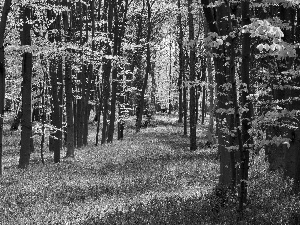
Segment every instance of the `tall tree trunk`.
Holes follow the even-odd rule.
[[[97,120],[96,137],[96,141],[95,145],[97,146],[99,141],[100,122],[102,107],[103,98],[102,97],[103,95],[102,86],[99,81],[98,84],[99,82],[97,89],[97,95],[98,99],[97,108],[97,116],[96,114]],[[99,80],[99,77],[98,78]]]
[[[50,75],[52,91],[52,97],[51,101],[52,101],[51,123],[54,127],[55,130],[51,133],[51,137],[49,139],[49,150],[54,152],[54,162],[56,163],[60,162],[61,135],[62,124],[60,109],[60,101],[62,101],[62,96],[59,96],[58,85],[58,79],[63,79],[58,77],[58,71],[61,78],[62,74],[62,68],[58,69],[58,64],[59,64],[57,59],[50,59]],[[48,13],[48,18],[49,20],[54,19],[54,23],[50,26],[50,30],[59,29],[60,25],[60,16],[55,15],[55,13],[49,10]],[[60,37],[55,36],[52,34],[53,35],[49,35],[49,41],[53,43],[54,43],[54,41],[58,42],[60,41]]]
[[[187,70],[189,58],[187,53],[186,52],[184,59],[184,67],[185,69],[183,71],[183,103],[183,117],[184,135],[187,135],[187,113],[188,109],[187,96],[187,78],[185,72]]]
[[[21,127],[22,125],[21,132],[21,145],[19,163],[19,168],[26,168],[29,164],[30,157],[30,153],[33,147],[31,146],[32,124],[31,118],[32,108],[32,98],[31,94],[32,88],[32,53],[26,52],[23,53],[22,70],[22,75],[23,79],[22,84],[22,114]],[[29,21],[31,16],[31,9],[25,6],[25,7],[21,9],[22,16],[23,22],[23,28],[21,32],[21,44],[31,46],[31,38],[30,34],[31,26],[27,21]]]
[[[209,122],[207,134],[208,142],[215,144],[214,135],[214,107],[215,109],[214,102],[214,84],[213,79],[212,68],[211,57],[209,53],[207,55],[207,61],[206,59],[207,65],[208,80],[209,86]]]
[[[190,87],[190,150],[194,151],[195,150],[197,149],[196,136],[196,124],[197,126],[196,109],[195,88],[196,88],[194,84],[195,80],[195,59],[196,61],[195,45],[191,45],[190,48],[190,80],[189,80],[192,85]],[[194,26],[193,22],[192,5],[193,1],[192,0],[188,0],[188,14],[189,34],[189,39],[190,41],[194,41]]]
[[[124,135],[125,119],[124,121],[125,101],[126,101],[125,96],[124,90],[126,89],[124,87],[122,83],[122,85],[120,85],[120,89],[119,106],[118,125],[118,140],[122,140]],[[123,15],[122,21],[122,25],[120,30],[120,34],[118,35],[119,39],[118,44],[118,55],[122,56],[121,49],[121,41],[124,36],[125,32],[126,21],[127,17],[128,6],[129,6],[128,0],[125,0],[125,4],[126,5],[122,6],[122,17]],[[120,76],[119,80],[123,83],[123,76],[124,75]]]
[[[115,126],[116,112],[117,89],[118,85],[118,67],[117,62],[115,62],[112,71],[112,80],[111,99],[111,108],[110,121],[108,131],[108,135],[107,142],[110,143],[113,141],[114,130]],[[113,8],[114,16],[114,39],[113,54],[114,56],[118,55],[118,49],[119,43],[118,45],[119,37],[119,20],[117,3],[114,1],[112,1],[111,6]]]
[[[140,114],[139,112],[136,128],[136,132],[139,132],[140,130],[142,119],[143,112],[144,106],[144,98],[147,86],[148,81],[148,77],[151,70],[151,58],[150,43],[152,30],[151,17],[151,7],[150,2],[151,1],[147,0],[147,16],[148,14],[147,21],[147,36],[146,43],[147,41],[146,60],[146,71],[143,83],[143,85],[140,97],[140,104],[139,106],[140,110]]]
[[[172,109],[171,93],[172,81],[172,45],[171,36],[170,39],[169,59],[170,60],[169,63],[169,102],[168,113],[170,116]]]
[[[201,117],[201,124],[204,124],[206,107],[206,87],[204,84],[202,87],[202,105],[201,110],[202,108]],[[203,83],[206,82],[206,70],[207,66],[206,65],[206,60],[204,56],[201,61],[202,63],[201,62],[202,70],[202,81]]]
[[[300,190],[300,154],[298,150],[297,152],[296,159],[296,163],[295,176],[294,189],[297,194],[299,194]],[[300,10],[298,7],[297,12],[297,23],[295,33],[295,38],[296,40],[300,40]],[[299,70],[300,64],[300,48],[297,48],[296,50],[297,58],[295,62],[296,65],[295,65]],[[299,139],[299,128],[297,133],[296,131],[295,134],[296,136],[297,134],[297,139]]]
[[[3,47],[4,41],[4,35],[6,27],[7,17],[10,10],[11,2],[11,0],[5,0],[4,5],[2,11],[0,26],[0,176],[2,176],[3,172],[2,158],[3,152],[3,126],[4,110],[5,90],[5,75],[6,77],[5,65],[4,46]]]
[[[89,99],[90,101],[90,94],[92,83],[92,79],[94,79],[93,74],[93,64],[89,63],[87,67],[85,79],[85,92],[83,100],[84,100],[83,105],[83,145],[85,146],[87,145],[88,135],[88,128],[90,112]],[[94,33],[93,32],[95,32],[93,27],[95,27],[94,14],[94,1],[93,1],[89,3],[91,4],[90,9],[86,6],[86,36],[85,40],[86,44],[88,42],[89,32],[89,23],[92,23],[92,39],[94,37]],[[94,41],[93,39],[92,41],[92,51],[94,51],[95,50]],[[91,15],[89,19],[89,11]]]
[[[85,86],[86,66],[83,61],[83,46],[84,42],[83,33],[83,14],[84,16],[83,9],[83,4],[80,0],[80,2],[78,2],[79,6],[79,23],[77,29],[79,29],[79,38],[80,44],[82,48],[80,52],[81,64],[81,69],[82,70],[77,73],[77,79],[79,83],[78,87],[78,93],[80,97],[80,98],[77,99],[77,112],[76,116],[77,124],[77,148],[81,148],[83,145],[83,131],[84,125],[83,127],[84,113],[84,106],[85,90]]]
[[[232,168],[233,168],[230,153],[227,148],[226,140],[228,136],[223,130],[228,126],[228,116],[224,113],[216,111],[217,128],[218,146],[218,151],[220,155],[220,166],[219,187],[225,190],[232,189]],[[217,110],[227,110],[229,106],[226,104],[227,100],[226,91],[223,86],[227,83],[228,71],[225,66],[226,64],[226,53],[224,45],[222,45],[217,48],[213,48],[214,57],[215,73],[215,80],[217,88]],[[203,10],[208,26],[210,32],[214,32],[221,36],[228,35],[228,20],[227,20],[229,8],[223,3],[217,7],[216,14],[214,15],[212,10],[208,6],[210,2],[209,0],[200,0],[203,5]]]
[[[52,112],[51,114],[52,124],[55,128],[53,129],[55,129],[52,133],[52,140],[50,139],[52,143],[50,144],[49,142],[49,150],[54,152],[54,162],[57,163],[60,161],[60,146],[59,133],[57,129],[59,129],[59,124],[60,120],[59,119],[60,116],[59,109],[58,93],[57,76],[56,63],[51,60],[50,65],[50,74],[52,90]]]
[[[111,59],[104,58],[103,73],[104,80],[103,83],[103,118],[102,135],[101,144],[103,144],[107,141],[108,125],[109,100],[110,94],[110,75],[112,67],[112,64]],[[112,3],[106,0],[104,3],[104,19],[107,19],[107,25],[104,25],[104,32],[112,33],[113,11]],[[105,52],[108,57],[112,54],[110,45],[107,43],[105,46]]]
[[[250,44],[251,42],[250,33],[242,33],[242,53],[241,76],[241,80],[245,88],[243,89],[241,97],[241,106],[243,109],[248,107],[248,111],[244,111],[242,114],[242,137],[243,147],[240,153],[241,161],[240,170],[241,176],[240,187],[240,191],[239,210],[242,211],[246,202],[247,198],[247,184],[248,178],[249,160],[250,140],[250,136],[249,131],[251,127],[250,125],[251,113],[250,107],[251,103],[249,99],[247,98],[249,94],[250,82],[249,76],[250,56]],[[251,23],[250,16],[249,1],[242,1],[242,24],[243,26],[247,25]]]
[[[66,144],[67,148],[66,157],[74,157],[74,123],[73,92],[72,76],[71,61],[70,56],[66,56],[65,61],[65,84],[66,106],[66,111],[67,133]],[[69,23],[68,13],[69,12],[63,12],[63,19],[64,31],[66,35],[66,41],[70,41],[71,29],[72,31],[71,23]],[[65,6],[69,5],[69,3],[65,0],[63,2]],[[69,13],[70,16],[72,12],[71,13]],[[70,21],[72,21],[71,18]]]
[[[179,114],[178,122],[181,123],[183,122],[183,93],[182,82],[184,74],[184,61],[183,42],[183,38],[182,19],[181,13],[179,10],[178,16],[179,35],[178,41],[179,49],[179,77],[178,81],[179,95],[179,107],[178,116]],[[178,9],[181,10],[181,0],[178,0],[177,7],[178,5]]]

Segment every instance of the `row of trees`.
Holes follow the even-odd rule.
[[[42,138],[41,145],[42,159],[46,129],[51,131],[49,147],[54,153],[54,162],[60,162],[63,133],[66,139],[67,157],[74,157],[74,149],[87,145],[88,127],[91,106],[95,107],[97,122],[96,145],[101,128],[101,144],[113,142],[117,122],[117,139],[122,139],[127,108],[137,105],[139,109],[136,131],[140,130],[145,99],[150,95],[150,104],[154,109],[160,89],[157,81],[160,70],[160,48],[168,53],[169,67],[164,77],[170,83],[169,88],[177,85],[176,93],[178,102],[178,121],[183,124],[183,133],[190,136],[190,150],[197,150],[196,132],[200,107],[203,124],[207,100],[209,104],[209,127],[207,135],[209,142],[214,142],[216,136],[220,158],[220,188],[239,193],[240,202],[239,207],[242,211],[247,198],[247,185],[250,154],[264,148],[272,170],[283,166],[286,175],[296,179],[294,190],[298,190],[300,167],[300,155],[297,151],[299,143],[298,114],[298,102],[299,32],[299,4],[289,1],[218,1],[203,0],[199,1],[185,0],[167,1],[145,0],[141,1],[129,0],[96,0],[72,2],[67,0],[55,1],[45,1],[34,2],[19,2],[4,1],[0,26],[0,68],[0,95],[0,153],[2,153],[3,116],[5,88],[5,68],[13,72],[12,57],[15,64],[22,63],[22,95],[21,144],[19,168],[27,168],[33,147],[32,140],[32,105],[40,112],[39,123]],[[167,37],[168,46],[158,48],[162,39]],[[171,90],[167,90],[170,105]],[[216,122],[216,133],[214,133],[214,118]],[[4,28],[9,18],[8,29]],[[7,17],[10,9],[12,17]],[[12,77],[13,73],[9,71],[8,76]]]
[[[21,89],[18,94],[14,86],[8,81],[6,95],[14,98],[21,96],[21,103],[12,129],[18,128],[18,121],[21,120],[21,145],[19,167],[24,169],[29,165],[30,154],[34,149],[32,138],[37,132],[41,137],[41,156],[43,161],[43,153],[46,132],[50,131],[49,142],[49,148],[54,154],[54,162],[60,162],[62,142],[65,138],[66,152],[66,157],[74,157],[74,149],[87,145],[89,115],[92,108],[96,111],[97,130],[96,145],[99,141],[99,134],[101,128],[101,144],[112,142],[114,138],[116,121],[117,123],[117,139],[123,139],[124,119],[128,111],[128,106],[132,108],[136,105],[141,109],[137,121],[136,132],[140,130],[142,119],[142,113],[145,106],[145,96],[151,92],[151,103],[155,105],[155,83],[153,58],[155,58],[154,44],[159,41],[161,25],[170,16],[171,8],[169,4],[153,0],[137,1],[119,0],[111,1],[101,0],[72,2],[67,0],[57,1],[44,1],[35,2],[29,1],[17,2],[5,1],[2,17],[3,33],[3,44],[6,20],[9,20],[5,43],[5,50],[8,73],[8,80],[21,80]],[[5,85],[5,72],[2,73],[2,82],[1,109],[4,109]],[[33,129],[32,124],[33,118],[40,122]],[[148,89],[148,79],[151,75],[152,88]],[[21,78],[12,72],[16,71],[23,74]],[[17,67],[22,63],[21,72]],[[161,8],[161,4],[166,4],[167,7]],[[5,67],[3,54],[3,69]],[[10,10],[11,16],[7,17]],[[3,131],[1,126],[1,138]]]

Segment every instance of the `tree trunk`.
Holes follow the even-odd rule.
[[[193,151],[197,149],[196,136],[196,127],[197,123],[196,112],[196,107],[195,90],[196,88],[194,82],[195,84],[195,76],[196,78],[195,71],[195,59],[196,61],[195,45],[191,45],[190,48],[190,62],[189,60],[190,68],[190,97],[190,150],[192,150]],[[188,12],[189,36],[189,41],[194,41],[194,26],[193,22],[192,5],[193,1],[192,0],[188,0]]]
[[[209,107],[209,122],[207,134],[208,142],[215,144],[214,133],[214,107],[215,109],[214,102],[214,89],[213,84],[214,86],[212,70],[211,56],[208,53],[206,62],[207,62],[208,81],[209,85]]]
[[[108,135],[107,142],[112,144],[113,140],[114,130],[115,126],[116,110],[117,91],[118,83],[118,66],[116,61],[115,63],[112,70],[112,80],[111,99],[111,108],[110,121],[108,131]],[[114,39],[113,54],[114,56],[118,55],[118,50],[119,42],[118,44],[119,38],[118,39],[119,31],[119,22],[118,9],[117,5],[115,1],[112,1],[111,6],[113,10],[114,14]]]
[[[102,135],[101,144],[103,144],[107,141],[108,125],[108,119],[109,107],[110,87],[110,75],[112,67],[111,63],[112,65],[111,59],[104,58],[103,73],[104,80],[103,83],[103,118]],[[104,32],[108,32],[110,33],[112,31],[113,13],[112,3],[106,0],[104,4],[104,19],[108,21],[106,26],[105,24],[104,27]],[[110,55],[112,54],[110,45],[107,43],[105,46],[105,51],[106,55]]]
[[[2,11],[0,26],[0,176],[2,176],[3,172],[2,158],[3,152],[3,124],[4,110],[5,90],[5,79],[6,73],[5,68],[5,64],[4,45],[3,47],[4,41],[4,35],[6,27],[7,17],[10,10],[11,2],[11,0],[5,0],[4,5]]]
[[[172,112],[172,105],[171,96],[172,80],[172,42],[170,37],[170,51],[169,58],[170,60],[169,64],[170,62],[169,69],[169,110],[168,114],[170,115]]]
[[[49,142],[49,150],[54,152],[54,162],[57,163],[60,161],[60,146],[59,133],[57,129],[59,129],[59,121],[60,123],[59,116],[60,118],[59,108],[58,93],[57,76],[56,63],[51,60],[50,65],[50,74],[52,90],[52,114],[51,112],[52,126],[53,124],[55,130],[51,133],[52,138],[50,139],[52,143],[50,144]]]
[[[52,96],[51,103],[52,101],[51,123],[53,127],[54,125],[54,130],[55,131],[51,132],[51,136],[49,139],[49,150],[54,152],[54,162],[56,163],[60,162],[61,135],[62,124],[60,109],[60,104],[62,100],[62,96],[59,96],[58,85],[58,77],[61,81],[62,72],[62,68],[58,69],[58,60],[54,59],[50,59],[50,66],[49,71],[51,82],[52,92]],[[57,29],[59,29],[60,25],[60,16],[55,15],[55,13],[49,10],[48,13],[48,18],[49,20],[53,19],[55,20],[50,27],[50,30]],[[53,43],[55,42],[53,41],[59,42],[61,37],[57,37],[53,35],[49,35],[49,41]],[[58,72],[60,72],[60,79],[58,76]]]
[[[202,105],[201,110],[202,108],[201,117],[201,124],[204,124],[205,117],[206,105],[206,87],[204,84],[202,87]],[[202,63],[201,62],[202,70],[202,81],[203,83],[206,82],[206,70],[207,66],[206,65],[206,61],[204,57],[203,58],[201,61]]]
[[[187,78],[185,72],[187,69],[189,59],[187,54],[186,52],[184,59],[184,67],[185,69],[183,71],[183,117],[184,135],[187,135],[187,112],[188,108],[187,101]]]
[[[179,77],[178,81],[179,97],[179,109],[178,113],[179,117],[178,122],[181,123],[183,122],[183,94],[182,81],[184,74],[184,61],[183,42],[183,38],[182,19],[181,12],[179,12],[178,15],[179,36],[178,40],[179,50]],[[180,11],[181,7],[181,0],[178,0],[178,8]]]
[[[228,125],[228,116],[224,113],[216,112],[217,127],[218,145],[218,151],[220,155],[220,168],[219,187],[223,189],[232,189],[232,171],[233,165],[231,160],[232,158],[227,148],[226,139],[229,136],[223,131]],[[227,83],[227,72],[225,67],[226,63],[226,58],[224,46],[223,45],[218,48],[214,48],[213,50],[215,57],[214,56],[215,74],[215,80],[217,88],[217,109],[221,110],[228,109],[227,101],[226,90],[223,89],[223,85]],[[210,32],[216,32],[219,36],[228,35],[228,29],[227,31],[228,21],[224,18],[228,17],[228,7],[223,3],[219,6],[216,11],[216,15],[213,15],[211,8],[208,7],[209,3],[209,0],[202,0],[201,2],[203,5],[203,11],[207,21]]]
[[[250,140],[250,136],[249,131],[251,127],[250,122],[251,116],[251,112],[250,107],[251,103],[249,99],[247,98],[249,94],[250,82],[249,74],[250,60],[250,46],[251,42],[250,33],[242,33],[242,53],[241,76],[241,80],[245,88],[243,89],[241,97],[241,108],[248,108],[248,111],[244,111],[242,114],[242,131],[241,129],[243,147],[240,153],[240,174],[241,178],[240,185],[240,191],[239,210],[242,211],[246,202],[247,198],[247,184],[248,178],[249,160]],[[242,1],[241,5],[242,9],[242,24],[243,26],[247,25],[251,23],[250,16],[249,1]]]
[[[119,110],[118,129],[118,140],[122,140],[124,135],[124,130],[125,124],[124,115],[125,101],[125,95],[123,85],[120,88],[119,106]],[[126,21],[127,17],[127,13],[129,4],[128,5],[128,0],[125,0],[125,4],[124,8],[122,5],[122,13],[123,17],[122,20],[121,33],[119,34],[118,49],[118,55],[122,56],[121,55],[121,41],[124,36],[125,32]],[[123,75],[118,79],[121,81],[123,81]],[[155,84],[155,81],[153,80],[152,79],[152,83],[154,81]],[[153,75],[153,79],[154,79],[154,73]],[[121,4],[119,1],[119,5]]]
[[[22,84],[22,114],[21,127],[22,125],[21,132],[21,145],[19,163],[19,168],[26,168],[29,164],[30,157],[30,153],[33,147],[31,146],[32,124],[31,118],[32,108],[32,98],[31,94],[32,88],[31,89],[32,83],[32,53],[26,52],[23,53],[22,70],[22,75],[23,79]],[[23,30],[20,32],[21,36],[21,44],[31,46],[31,37],[30,35],[31,25],[26,22],[26,21],[30,20],[31,13],[31,9],[29,7],[25,7],[21,9],[23,24]]]
[[[72,73],[71,64],[71,60],[69,56],[68,55],[65,59],[65,84],[66,106],[66,111],[67,133],[66,144],[67,148],[66,157],[74,157],[74,121],[73,94]],[[64,31],[66,35],[66,37],[68,37],[66,41],[70,41],[70,37],[72,28],[71,29],[71,24],[69,24],[68,12],[63,12],[63,17]],[[64,5],[69,5],[69,3],[65,0],[64,1]]]
[[[139,107],[140,109],[140,113],[138,114],[138,118],[136,126],[136,132],[139,132],[140,130],[142,119],[143,112],[144,106],[144,98],[147,86],[148,81],[148,77],[151,70],[151,58],[150,43],[152,30],[151,17],[151,6],[149,0],[147,0],[147,16],[148,14],[147,21],[147,25],[148,23],[147,30],[147,38],[146,43],[147,41],[146,59],[146,63],[147,63],[146,67],[146,71],[143,83],[143,85],[140,97],[140,103]]]

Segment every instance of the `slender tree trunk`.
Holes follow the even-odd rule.
[[[185,70],[183,70],[183,117],[184,135],[187,135],[187,113],[188,109],[187,100],[187,78],[185,72],[187,68],[189,59],[187,53],[186,54],[184,60],[184,66]]]
[[[65,61],[65,84],[66,106],[66,111],[67,133],[66,144],[67,148],[66,157],[74,157],[74,117],[73,96],[73,90],[72,77],[71,60],[69,56],[66,56]],[[71,29],[72,31],[71,23],[69,23],[68,13],[69,12],[63,12],[63,17],[64,31],[66,35],[66,41],[70,41]],[[64,0],[64,5],[66,6],[70,4],[65,0]],[[70,17],[70,21],[72,21],[71,19]],[[72,11],[71,13],[69,15],[71,15]]]
[[[45,96],[46,98],[45,88],[46,84],[47,74],[46,76],[47,73],[42,74],[44,75],[42,82],[41,80],[40,89],[42,90],[41,94],[42,106],[42,116],[41,120],[42,124],[42,133],[40,149],[41,158],[42,164],[45,164],[44,157],[44,149],[45,137],[45,133],[46,115],[46,109],[48,105],[46,105]],[[41,60],[42,62],[42,58],[41,56]]]
[[[300,190],[300,155],[299,151],[297,151],[296,160],[295,178],[294,187],[295,193],[299,194]],[[296,40],[300,40],[300,10],[298,7],[297,12],[297,24],[295,29],[295,38]],[[300,48],[297,48],[296,50],[297,58],[295,63],[297,68],[299,68],[300,64]],[[300,134],[299,129],[296,133],[295,131],[295,136],[297,136],[298,141],[299,139]]]
[[[125,89],[123,85],[123,75],[118,79],[121,81],[122,85],[119,84],[120,86],[119,108],[118,130],[118,140],[122,140],[124,135],[125,119],[124,121],[125,101],[126,103],[125,95],[124,91]],[[118,55],[122,56],[121,49],[121,41],[124,36],[125,32],[126,21],[127,17],[128,6],[129,6],[128,0],[125,0],[125,3],[124,8],[122,5],[122,16],[123,14],[122,22],[121,31],[119,35],[118,48]],[[156,83],[155,82],[154,77],[154,73],[153,75],[152,82]],[[119,5],[121,4],[119,1]]]
[[[22,84],[22,114],[21,127],[22,125],[21,132],[21,145],[19,163],[19,168],[25,168],[29,165],[30,155],[31,150],[33,146],[31,146],[32,124],[31,118],[32,108],[32,98],[31,94],[32,88],[32,53],[26,52],[23,53],[22,70],[22,75],[23,79]],[[31,25],[26,22],[30,19],[31,14],[31,10],[28,6],[21,9],[23,24],[23,29],[21,32],[21,44],[31,46],[31,37],[30,35]]]
[[[192,85],[190,87],[190,150],[194,151],[195,150],[197,149],[196,136],[196,126],[197,124],[196,111],[195,86],[194,81],[195,83],[195,62],[196,58],[195,47],[194,45],[190,47],[190,80],[189,80]],[[192,9],[192,5],[193,1],[192,0],[188,0],[188,11],[189,35],[189,39],[190,41],[194,41],[194,27]]]
[[[178,15],[179,36],[178,40],[179,50],[179,77],[178,81],[179,95],[179,113],[178,111],[179,117],[178,122],[181,123],[183,122],[183,94],[182,81],[184,74],[184,61],[183,42],[183,38],[182,19],[181,12],[179,12]],[[178,1],[177,5],[179,10],[181,9],[181,0],[178,0]]]
[[[84,105],[83,109],[84,113],[83,120],[83,144],[85,147],[88,143],[87,144],[88,136],[88,125],[90,113],[90,108],[89,103],[91,92],[90,94],[92,84],[93,74],[93,65],[94,64],[90,63],[88,64],[85,79],[87,79],[86,90],[84,100]],[[91,4],[90,9],[86,6],[86,38],[85,42],[88,42],[89,33],[88,35],[89,30],[88,27],[89,27],[89,23],[92,23],[92,38],[94,38],[95,21],[93,21],[94,19],[94,0],[89,3]],[[93,50],[94,52],[95,48],[94,40],[92,40],[92,52]],[[89,20],[89,11],[91,15]]]
[[[101,144],[103,144],[107,141],[108,125],[108,117],[109,107],[110,87],[110,75],[112,67],[112,64],[111,59],[104,59],[103,72],[104,81],[103,82],[103,107],[104,105],[103,112],[103,120],[102,133],[102,137]],[[104,19],[107,19],[107,27],[105,24],[104,31],[104,32],[108,32],[110,33],[112,31],[113,13],[112,3],[106,0],[104,4]],[[110,45],[106,43],[105,49],[106,55],[110,55],[112,54]]]
[[[78,92],[80,96],[81,97],[77,99],[77,112],[76,116],[77,124],[77,147],[80,148],[83,146],[83,131],[84,125],[83,127],[84,113],[84,106],[85,90],[85,83],[86,67],[83,61],[83,50],[82,48],[80,52],[81,64],[81,69],[82,70],[77,73],[77,79],[79,83],[78,87]],[[83,9],[83,4],[80,0],[80,2],[78,2],[79,6],[79,14],[78,12],[79,18],[79,23],[77,28],[79,32],[80,45],[83,46],[84,42],[83,33],[83,14],[84,16]]]
[[[205,117],[206,105],[206,87],[204,84],[202,87],[202,105],[201,109],[202,107],[201,118],[201,124],[204,124]],[[207,66],[205,57],[203,57],[201,61],[202,67],[202,81],[203,83],[206,82],[206,70]]]
[[[116,113],[116,102],[117,98],[118,76],[118,66],[116,62],[115,61],[112,71],[112,81],[111,100],[111,108],[110,121],[108,131],[108,135],[107,142],[109,143],[113,142],[113,138],[115,125]],[[113,54],[114,56],[118,55],[118,49],[119,43],[118,45],[119,37],[119,20],[117,3],[114,1],[112,1],[111,6],[113,8],[114,16],[114,39]]]
[[[58,70],[54,71],[56,68],[56,63],[51,60],[50,65],[50,74],[52,90],[52,111],[51,116],[52,120],[52,124],[55,128],[53,129],[55,129],[52,133],[52,144],[49,144],[49,150],[54,152],[54,162],[57,163],[60,161],[60,145],[59,134],[57,129],[59,129],[59,115],[60,117],[59,110],[58,92],[57,77],[57,71]]]
[[[103,93],[100,82],[99,83],[97,89],[98,100],[97,111],[97,122],[96,137],[96,141],[95,145],[97,146],[98,145],[99,137],[100,126],[100,122],[102,107],[102,101],[103,101],[102,99]],[[98,78],[99,80],[99,77]]]
[[[67,148],[66,157],[74,157],[74,147],[75,149],[74,142],[74,118],[73,95],[72,90],[73,92],[72,85],[72,72],[70,60],[71,59],[67,58],[65,64],[65,84],[66,104],[66,111],[67,131],[67,142],[66,144]]]
[[[214,86],[212,70],[211,56],[208,53],[207,57],[207,61],[206,59],[207,65],[208,80],[209,86],[209,122],[207,134],[208,140],[209,143],[215,144],[215,141],[213,137],[214,133],[214,94],[214,89],[213,84]]]
[[[6,27],[7,17],[10,10],[11,2],[11,0],[5,0],[4,5],[2,11],[0,26],[0,176],[2,176],[3,172],[2,158],[3,152],[3,126],[4,110],[5,90],[5,75],[6,77],[5,65],[4,46],[3,47],[4,41],[4,35]]]

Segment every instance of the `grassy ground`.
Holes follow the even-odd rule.
[[[45,152],[46,164],[41,165],[38,147],[31,157],[31,166],[25,171],[17,169],[19,145],[19,131],[12,133],[8,131],[8,125],[5,126],[4,149],[4,176],[0,178],[0,224],[174,224],[289,224],[292,216],[298,212],[299,202],[297,198],[290,194],[290,184],[282,180],[280,174],[273,174],[267,173],[267,166],[261,155],[251,162],[251,180],[249,193],[250,197],[249,204],[243,219],[239,219],[235,209],[236,203],[229,197],[225,205],[215,196],[214,191],[218,178],[218,161],[215,149],[199,149],[193,153],[189,151],[188,138],[182,135],[182,128],[176,121],[176,116],[156,115],[153,126],[142,130],[136,135],[134,131],[133,120],[126,121],[126,130],[123,141],[115,141],[112,145],[94,146],[95,134],[95,127],[91,126],[89,141],[90,145],[82,149],[76,149],[76,160],[63,159],[60,164],[53,164],[51,153]],[[198,131],[199,142],[205,141],[205,127],[199,126]],[[34,138],[37,146],[39,138]]]

